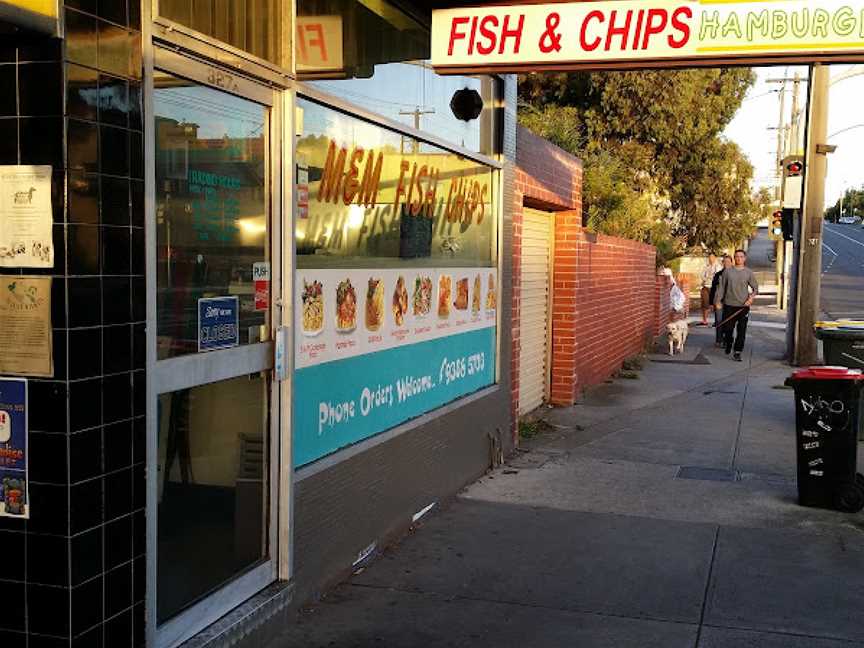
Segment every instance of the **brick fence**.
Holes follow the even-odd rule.
[[[512,314],[513,338],[511,370],[513,421],[517,420],[519,393],[520,340],[526,335],[544,335],[545,331],[521,331],[519,318],[521,310],[521,269],[523,208],[528,207],[548,212],[554,223],[551,331],[551,376],[549,402],[555,405],[573,405],[582,389],[601,382],[618,369],[625,358],[637,354],[662,330],[669,318],[669,278],[658,276],[655,269],[655,247],[639,242],[592,233],[582,228],[582,162],[555,146],[524,129],[519,129],[517,137],[517,163],[513,218],[513,301]]]

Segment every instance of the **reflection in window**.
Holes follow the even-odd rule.
[[[426,61],[430,54],[430,31],[424,24],[383,0],[299,0],[296,27],[297,76],[329,93],[343,98],[355,105],[435,135],[468,150],[492,155],[497,152],[494,119],[500,84],[491,77],[438,76]],[[449,105],[455,92],[465,87],[474,90],[483,98],[484,108],[479,118],[465,122],[454,115]]]
[[[256,374],[160,395],[158,403],[159,451],[158,492],[158,622],[163,622],[235,577],[265,560],[267,556],[268,501],[268,380]]]
[[[269,263],[268,217],[267,120],[266,107],[162,73],[158,74],[155,85],[157,264],[157,327],[159,359],[198,351],[198,299],[237,295],[239,302],[239,343],[244,344],[267,340],[267,294],[256,294],[252,265]]]
[[[280,0],[159,0],[159,14],[164,17],[249,53],[259,58],[288,67],[280,53],[280,42],[279,31],[281,24],[281,12],[283,4]]]
[[[302,122],[302,134],[297,141],[297,158],[300,169],[300,190],[308,192],[308,206],[299,212],[296,225],[297,267],[397,267],[401,265],[439,267],[489,267],[495,264],[496,236],[494,173],[490,167],[306,100],[298,100]]]

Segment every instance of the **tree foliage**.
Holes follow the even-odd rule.
[[[842,199],[838,199],[835,203],[825,211],[824,215],[825,219],[836,223],[841,214],[841,201],[842,203],[842,215],[851,216],[864,216],[864,187],[859,188],[849,188],[845,190]]]
[[[749,191],[753,168],[737,145],[722,138],[721,133],[734,116],[754,78],[750,69],[732,69],[555,74],[533,74],[520,77],[520,123],[583,159],[585,170],[584,202],[587,206],[589,224],[597,230],[654,242],[669,238],[680,251],[690,248],[718,249],[732,245],[749,235],[759,214]]]

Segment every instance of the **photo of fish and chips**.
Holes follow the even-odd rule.
[[[310,336],[318,335],[322,331],[324,322],[324,308],[323,285],[320,281],[314,280],[310,283],[304,279],[301,299],[302,303],[302,330],[305,335]]]
[[[461,278],[456,283],[456,296],[453,305],[457,310],[464,311],[468,309],[469,295],[469,282],[468,278]]]
[[[356,328],[356,319],[357,301],[355,289],[351,283],[350,279],[346,279],[338,284],[336,296],[336,327],[338,332],[343,333],[348,333],[352,331]]]
[[[497,307],[497,297],[495,287],[495,277],[491,272],[488,276],[488,289],[485,306],[487,311],[494,311]]]
[[[405,317],[408,313],[409,307],[409,298],[407,289],[405,283],[404,277],[399,276],[397,280],[393,295],[392,304],[392,309],[394,317],[394,321],[397,327],[402,327],[405,322]]]
[[[412,300],[413,304],[413,313],[415,317],[424,318],[431,312],[433,286],[432,279],[427,276],[418,276],[415,280]]]
[[[450,303],[452,291],[452,277],[445,275],[439,276],[438,291],[438,318],[445,319],[449,318],[450,312]]]
[[[472,306],[471,310],[473,315],[479,314],[481,307],[482,290],[480,274],[479,274],[475,276],[473,284],[472,301],[471,299]]]
[[[384,287],[383,280],[379,278],[369,278],[366,297],[365,316],[365,324],[367,329],[373,332],[378,331],[383,323],[384,317]]]

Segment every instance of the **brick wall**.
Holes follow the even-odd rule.
[[[584,388],[601,382],[619,367],[624,359],[641,351],[650,340],[662,330],[669,317],[669,287],[667,278],[657,276],[655,268],[656,251],[652,246],[634,241],[590,233],[582,227],[582,162],[561,149],[523,129],[519,129],[517,137],[517,164],[513,213],[513,257],[512,266],[513,298],[511,383],[514,430],[519,401],[519,358],[522,336],[533,333],[520,330],[521,274],[521,236],[523,208],[527,207],[548,211],[555,222],[552,316],[551,404],[571,405]]]
[[[560,271],[557,255],[555,263],[555,294],[553,298],[553,375],[552,404],[571,405],[584,388],[602,382],[619,367],[624,359],[640,352],[655,335],[654,317],[656,294],[655,250],[652,246],[630,240],[600,235],[576,228],[565,235],[576,242],[575,269],[569,261]],[[557,334],[559,320],[566,328],[569,337],[560,340]]]

